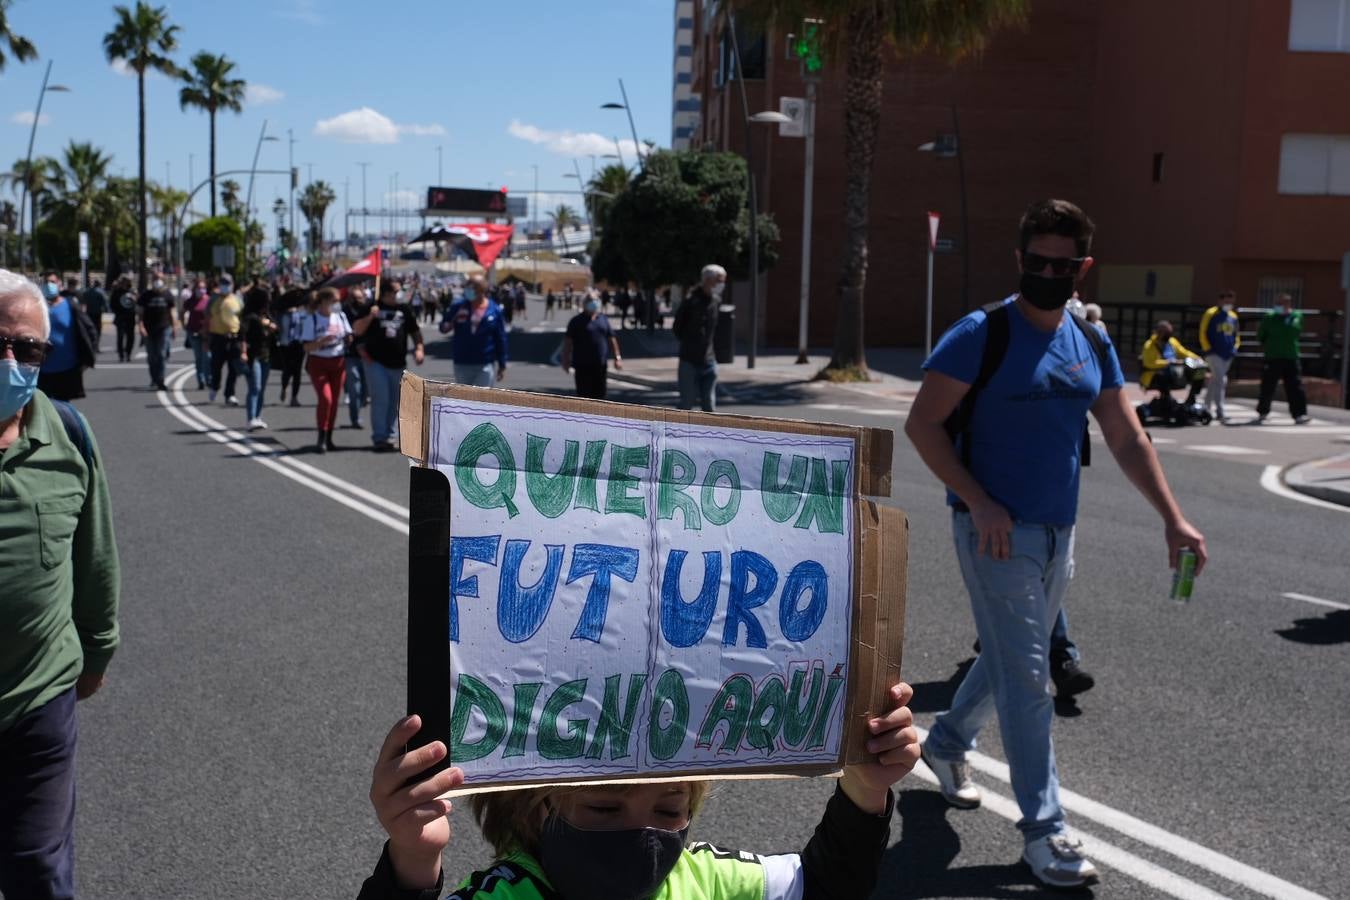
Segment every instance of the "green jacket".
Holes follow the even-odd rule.
[[[1266,359],[1281,360],[1298,359],[1300,355],[1299,338],[1303,329],[1303,317],[1301,312],[1293,311],[1287,314],[1281,313],[1277,308],[1266,313],[1258,328],[1257,336],[1262,345],[1264,355]]]
[[[102,674],[118,645],[117,613],[120,575],[107,483],[96,444],[89,433],[89,464],[70,438],[52,402],[39,389],[26,408],[19,436],[0,456],[0,571],[3,575],[0,608],[0,735],[25,715],[73,687],[81,674]]]

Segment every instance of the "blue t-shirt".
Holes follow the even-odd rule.
[[[40,370],[50,374],[66,372],[76,368],[79,363],[78,353],[76,343],[77,338],[73,330],[72,310],[69,300],[49,307],[51,323],[50,341],[53,349],[47,354]]]
[[[973,476],[992,498],[1007,508],[1014,521],[1067,527],[1075,522],[1079,484],[1081,443],[1085,416],[1103,389],[1122,387],[1124,380],[1114,348],[1107,339],[1108,367],[1103,371],[1097,354],[1067,312],[1055,333],[1042,332],[1027,321],[1015,306],[1009,310],[1009,343],[1004,359],[976,401],[969,431],[961,440],[971,439],[970,466]],[[987,332],[984,313],[981,309],[960,319],[943,337],[923,367],[972,385],[978,377]],[[949,505],[959,499],[948,491]]]

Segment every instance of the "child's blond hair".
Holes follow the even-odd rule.
[[[470,799],[470,805],[483,835],[492,846],[496,855],[501,858],[518,849],[537,857],[542,823],[546,817],[541,810],[554,798],[587,789],[584,785],[531,788],[475,794]],[[684,784],[688,788],[690,818],[697,814],[708,793],[709,785],[708,781],[692,781]],[[622,791],[627,785],[608,785],[611,790]]]

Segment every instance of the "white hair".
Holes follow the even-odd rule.
[[[710,264],[703,267],[701,274],[701,279],[706,281],[711,277],[719,277],[725,279],[727,275],[726,269],[720,265],[714,264]]]
[[[1086,319],[1091,322],[1095,322],[1100,320],[1102,315],[1102,308],[1097,303],[1087,303],[1084,307],[1084,311]]]
[[[50,312],[46,301],[36,283],[21,275],[6,269],[0,268],[0,303],[15,297],[32,301],[40,309],[42,322],[41,334],[44,341],[49,339],[51,331]]]

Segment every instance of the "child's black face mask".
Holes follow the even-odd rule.
[[[685,845],[688,827],[677,832],[651,827],[621,830],[586,830],[574,827],[555,812],[545,821],[539,843],[539,861],[551,885],[569,900],[576,898],[604,897],[608,900],[644,900],[655,894],[677,863]]]

